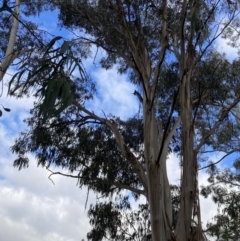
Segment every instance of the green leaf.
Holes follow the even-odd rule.
[[[8,108],[3,107],[3,108],[6,112],[10,112],[11,110]]]
[[[71,97],[67,99],[65,99],[62,103],[62,104],[57,110],[53,112],[53,116],[57,116],[58,115],[70,105],[72,101],[72,97]]]
[[[48,110],[51,107],[47,106],[49,105],[49,101],[55,84],[55,81],[57,80],[51,79],[48,83],[46,91],[44,91],[43,96],[44,94],[44,98],[43,102],[40,107],[39,115],[40,117],[42,113],[45,117]]]
[[[53,113],[54,116],[58,115],[69,106],[72,102],[73,97],[71,92],[70,85],[68,81],[64,81],[61,87],[62,89],[61,99],[58,105],[60,106],[60,107],[56,109]]]
[[[195,32],[196,26],[196,7],[193,7],[191,10],[190,17],[191,15],[191,31],[193,35],[194,30]]]
[[[77,65],[75,62],[73,68],[71,65],[69,69],[70,69],[70,73],[68,74],[72,75],[73,71],[76,69]]]
[[[29,80],[36,75],[41,72],[42,72],[47,69],[50,68],[49,65],[50,64],[44,64],[43,66],[38,69],[39,68],[34,68],[32,72],[29,72],[27,79],[28,80]],[[28,82],[26,81],[23,87],[23,89],[24,89]]]
[[[25,70],[24,70],[20,72],[18,76],[17,82],[19,82],[21,77],[22,77],[23,73],[24,75]],[[24,83],[23,89],[26,87],[29,82],[29,79],[28,79],[25,81],[25,85]]]
[[[63,54],[69,49],[70,45],[71,42],[69,41],[64,41],[64,42],[61,47],[59,51],[60,54]]]
[[[48,84],[46,90],[43,94],[44,98],[43,102],[40,107],[39,116],[43,115],[43,122],[45,122],[47,118],[53,117],[58,115],[72,103],[72,95],[71,91],[70,84],[67,80],[61,79],[51,79]],[[60,100],[57,102],[58,98]]]
[[[51,111],[54,107],[55,103],[57,99],[60,87],[58,84],[55,84],[55,85],[52,90],[49,97],[48,98],[46,103],[48,110],[48,111],[52,112]]]
[[[55,42],[63,38],[60,36],[58,36],[54,38],[47,44],[45,54],[46,54],[51,47],[55,44]]]
[[[25,63],[19,67],[19,71],[20,70],[24,68],[30,64],[27,62]]]
[[[9,96],[10,88],[11,88],[11,86],[16,77],[19,75],[19,73],[14,74],[13,77],[11,79],[8,85],[8,92],[7,93]],[[20,72],[21,73],[21,72]]]
[[[18,73],[14,74],[10,81],[9,81],[7,94],[9,95],[10,89],[12,84],[15,80],[17,77],[17,81],[19,84],[20,79],[26,70],[25,69],[20,72],[16,72]],[[15,88],[13,92],[14,93],[18,88]]]

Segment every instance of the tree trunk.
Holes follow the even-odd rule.
[[[150,208],[151,225],[152,233],[152,241],[162,241],[171,240],[172,208],[170,194],[170,187],[168,182],[166,166],[166,161],[167,155],[166,148],[163,149],[161,157],[158,163],[158,158],[160,146],[161,141],[165,141],[161,139],[161,130],[159,130],[157,124],[156,119],[154,115],[154,111],[150,109],[150,105],[144,100],[144,119],[145,153],[145,159],[147,171],[148,190],[148,194],[147,196]]]
[[[193,127],[192,108],[190,88],[190,72],[189,75],[184,77],[183,78],[180,84],[180,105],[181,109],[182,131],[182,156],[183,160],[182,164],[183,172],[181,184],[181,190],[180,209],[176,229],[175,233],[178,241],[184,241],[189,240],[189,235],[190,233],[193,204],[195,199],[195,195],[194,184],[196,180],[196,159],[194,155],[193,138],[194,132]]]

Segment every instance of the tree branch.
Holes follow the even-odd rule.
[[[100,29],[95,22],[91,19],[87,13],[85,14],[87,15],[83,15],[82,12],[73,5],[72,4],[73,9],[81,16],[85,18],[87,18],[87,20],[91,22],[91,23],[98,32],[116,49],[117,54],[123,58],[127,63],[130,66],[134,69],[135,67],[133,62],[124,54],[122,50],[121,51],[115,43],[110,39],[108,35],[104,34],[106,33]],[[100,44],[96,42],[97,44],[95,45],[100,46],[107,51],[106,47],[102,46],[104,45],[98,45]],[[89,40],[92,41],[93,43],[93,40]]]
[[[108,126],[112,131],[115,137],[117,143],[123,155],[131,165],[134,171],[137,175],[145,190],[147,193],[147,180],[145,172],[141,164],[134,155],[124,141],[122,136],[117,127],[116,123],[112,122],[111,122],[108,120],[100,117],[86,109],[82,106],[75,100],[73,100],[73,105],[74,105],[80,110],[84,112],[93,118]]]
[[[240,95],[238,95],[234,101],[229,107],[225,108],[223,106],[221,114],[219,119],[215,124],[202,139],[199,144],[196,148],[195,150],[197,154],[198,153],[201,147],[205,144],[206,140],[210,137],[219,126],[222,122],[228,115],[231,110],[232,109],[239,103],[240,99]]]
[[[196,57],[195,65],[199,62],[204,55],[206,51],[207,51],[209,47],[211,47],[214,41],[220,37],[225,30],[231,23],[233,20],[235,16],[234,14],[232,17],[225,25],[220,31],[217,35],[217,33],[219,29],[219,27],[217,27],[217,29],[215,33],[215,35],[210,41],[209,39],[209,43],[206,46],[201,52],[201,53],[197,59]],[[223,23],[221,22],[220,21],[219,26]],[[218,3],[217,3],[215,7],[216,8]]]
[[[234,150],[232,151],[231,151],[225,155],[219,160],[216,162],[212,163],[208,165],[198,169],[199,170],[205,169],[209,167],[213,166],[219,163],[223,160],[228,156],[235,152],[235,150]]]
[[[132,187],[128,185],[117,182],[113,182],[110,184],[116,187],[116,188],[125,189],[126,189],[133,192],[137,194],[146,196],[146,194],[145,190],[138,189],[134,187]],[[46,168],[47,170],[52,173],[47,177],[52,181],[53,185],[54,184],[53,180],[50,178],[54,175],[59,175],[72,178],[79,179],[86,179],[78,175],[67,174],[60,172],[55,172],[50,169],[47,166]],[[95,177],[97,178],[95,178],[90,179],[93,181],[105,183],[110,183],[108,182],[110,181]],[[89,182],[89,184],[94,184],[91,182]]]

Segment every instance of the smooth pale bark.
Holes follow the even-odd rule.
[[[16,0],[15,2],[15,6],[14,11],[12,18],[13,18],[13,24],[10,33],[9,40],[5,56],[0,65],[0,81],[2,80],[7,70],[11,64],[17,56],[14,52],[14,47],[16,39],[17,32],[19,23],[20,11],[19,12],[20,4],[20,0]]]
[[[175,233],[177,240],[182,241],[189,240],[190,236],[190,231],[192,219],[193,206],[196,196],[196,185],[197,169],[196,160],[194,152],[194,126],[192,114],[191,82],[192,71],[194,67],[195,59],[195,49],[192,43],[194,36],[194,31],[191,31],[188,40],[188,44],[186,49],[185,22],[186,16],[187,0],[183,0],[182,4],[181,17],[181,28],[180,51],[180,55],[178,59],[180,68],[180,74],[179,93],[180,113],[182,125],[181,133],[182,145],[182,177],[180,190],[181,194],[180,202],[180,206]],[[193,8],[193,3],[190,3],[190,7]]]
[[[180,88],[180,102],[181,108],[182,130],[182,143],[183,173],[181,183],[181,191],[180,208],[178,220],[176,230],[176,235],[178,238],[178,240],[188,240],[190,231],[193,205],[195,198],[194,184],[196,180],[196,158],[194,157],[193,138],[193,131],[192,108],[190,90],[190,78],[184,77]]]
[[[160,241],[171,240],[172,210],[170,194],[170,188],[167,176],[166,164],[167,156],[167,148],[166,148],[169,144],[165,143],[162,153],[160,157],[160,161],[158,163],[158,157],[162,141],[166,143],[169,139],[163,140],[162,137],[163,137],[161,127],[157,125],[155,114],[150,105],[146,100],[144,97],[144,131],[145,161],[147,169],[148,190],[148,194],[147,198],[149,203],[150,209],[150,213],[152,233],[152,240],[156,241]]]

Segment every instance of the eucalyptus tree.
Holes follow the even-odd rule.
[[[54,164],[70,170],[73,174],[68,174],[52,172],[52,175],[59,174],[76,178],[80,186],[84,185],[98,193],[107,196],[126,190],[130,191],[134,197],[144,196],[149,206],[152,241],[177,240],[203,240],[198,192],[198,169],[200,162],[206,158],[208,152],[220,151],[225,152],[227,156],[239,149],[233,138],[240,135],[232,112],[240,100],[238,70],[222,56],[213,49],[215,41],[238,15],[238,3],[218,0],[206,1],[186,1],[104,0],[92,1],[77,1],[51,1],[52,6],[59,8],[59,19],[61,26],[69,29],[75,33],[80,33],[77,39],[60,43],[61,37],[54,38],[46,47],[41,57],[29,69],[25,64],[20,71],[30,71],[26,83],[11,81],[10,94],[18,91],[19,95],[26,93],[30,87],[36,89],[35,96],[40,98],[32,112],[32,117],[27,120],[30,129],[17,140],[12,150],[20,156],[13,163],[20,168],[28,166],[27,152],[35,153],[39,164],[50,168]],[[120,73],[128,73],[130,79],[141,91],[134,92],[142,107],[141,117],[135,116],[125,121],[110,115],[99,116],[86,107],[86,101],[93,97],[96,91],[92,82],[82,67],[81,57],[86,53],[82,45],[86,46],[93,45],[104,50],[105,54],[100,61],[102,67],[107,69],[116,66]],[[166,165],[169,151],[179,154],[182,171],[179,209],[173,226],[171,194]],[[112,238],[117,237],[116,229],[122,219],[117,219],[115,224],[108,223],[108,230],[112,228]],[[129,205],[128,197],[119,195],[119,200],[122,210]],[[104,208],[114,208],[115,215],[117,207],[108,203]],[[77,67],[82,76],[72,76]],[[224,16],[224,23],[218,20]],[[20,80],[21,72],[16,77]],[[95,240],[90,232],[90,239]],[[104,238],[105,232],[99,239]],[[61,44],[56,48],[57,43]]]

